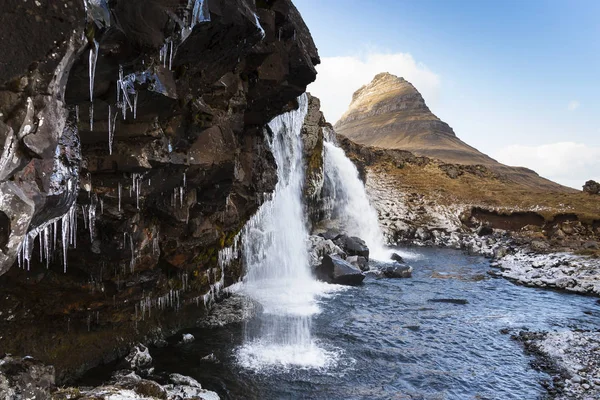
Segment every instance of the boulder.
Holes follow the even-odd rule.
[[[390,258],[390,259],[399,263],[404,263],[404,259],[398,254],[397,253],[393,253]]]
[[[137,344],[133,348],[129,354],[125,359],[130,369],[135,370],[141,370],[150,367],[153,361],[151,356],[147,347],[142,344]]]
[[[361,284],[365,277],[361,270],[346,261],[335,255],[324,255],[322,262],[315,270],[316,277],[320,280],[330,283],[355,286]]]
[[[600,194],[600,183],[597,182],[593,180],[590,180],[585,183],[583,187],[583,191],[590,194]]]
[[[388,278],[410,278],[412,275],[413,268],[405,264],[401,264],[396,262],[391,265],[382,266],[381,270],[384,276]]]
[[[368,261],[365,257],[359,256],[350,256],[346,258],[346,261],[351,264],[358,268],[362,271],[367,271],[370,269],[369,266]]]
[[[360,256],[365,257],[368,261],[369,257],[369,249],[366,244],[363,240],[357,237],[351,237],[346,235],[342,235],[335,239],[334,243],[340,247],[347,254],[351,256]]]
[[[323,256],[335,254],[339,255],[342,259],[346,259],[346,253],[337,245],[331,240],[325,238],[321,236],[313,236],[315,235],[309,237],[309,254],[310,264],[313,266],[319,265]]]
[[[327,231],[319,234],[318,236],[322,237],[327,240],[331,240],[333,241],[337,239],[342,235],[338,230],[332,229],[328,229]]]

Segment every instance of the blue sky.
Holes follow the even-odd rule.
[[[387,71],[405,77],[421,91],[433,112],[451,125],[461,139],[505,163],[530,167],[547,177],[567,185],[580,188],[586,179],[600,179],[600,0],[542,1],[434,0],[408,1],[375,0],[369,1],[341,0],[294,0],[310,29],[323,61],[317,82],[308,89],[323,100],[323,110],[330,121],[335,122],[348,105],[353,91],[370,80],[375,73]]]

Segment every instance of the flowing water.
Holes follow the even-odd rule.
[[[325,350],[337,355],[335,362],[316,369],[268,367],[249,369],[240,364],[236,349],[244,344],[244,325],[238,324],[216,329],[199,329],[191,332],[197,339],[195,343],[152,350],[157,370],[182,373],[198,379],[206,388],[217,391],[222,399],[473,399],[538,399],[545,393],[538,380],[546,376],[530,368],[530,359],[510,336],[499,332],[503,329],[559,330],[569,327],[595,329],[600,323],[600,307],[594,298],[514,285],[505,280],[492,278],[487,275],[489,264],[483,257],[466,255],[459,251],[446,249],[418,249],[408,261],[415,269],[412,279],[367,279],[362,286],[342,291],[317,303],[322,312],[312,318],[312,341]],[[466,304],[441,303],[429,301],[440,298],[467,300]],[[213,353],[217,361],[202,358]]]
[[[329,213],[328,217],[335,220],[343,232],[351,236],[356,236],[362,238],[370,249],[370,258],[382,260],[389,260],[390,252],[384,245],[384,237],[378,222],[378,216],[376,211],[370,203],[363,183],[360,179],[357,168],[345,154],[343,150],[331,142],[324,142],[324,149],[325,195],[326,209]]]
[[[261,304],[264,313],[246,329],[244,343],[237,351],[237,358],[242,367],[257,370],[269,367],[298,367],[302,368],[323,367],[333,362],[334,354],[318,346],[311,336],[311,317],[319,312],[317,298],[336,287],[316,281],[311,274],[306,243],[308,234],[303,213],[302,190],[304,175],[302,144],[300,133],[308,107],[306,94],[299,98],[299,109],[279,116],[268,124],[273,136],[269,144],[277,165],[278,181],[272,199],[263,204],[255,216],[249,221],[242,234],[242,255],[247,274],[242,289],[245,294]]]

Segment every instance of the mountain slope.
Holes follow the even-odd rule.
[[[334,127],[336,132],[359,144],[378,148],[406,150],[418,155],[438,159],[447,163],[473,165],[483,165],[513,182],[532,188],[562,192],[573,192],[574,190],[560,185],[541,177],[529,169],[516,167],[510,167],[500,163],[459,139],[449,125],[441,120],[430,111],[421,95],[414,86],[404,79],[387,73],[380,73],[368,84],[357,90],[348,109]]]

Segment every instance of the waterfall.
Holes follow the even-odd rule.
[[[320,311],[317,302],[318,296],[329,290],[335,290],[335,286],[316,281],[311,274],[307,249],[307,230],[302,199],[302,188],[304,181],[304,169],[302,151],[301,129],[307,112],[308,104],[307,95],[302,95],[298,100],[300,108],[277,117],[268,124],[272,134],[269,144],[277,165],[278,182],[271,199],[266,201],[246,225],[242,233],[242,257],[247,273],[241,291],[261,304],[264,310],[261,316],[246,326],[244,344],[236,353],[241,366],[256,370],[272,367],[290,367],[311,368],[328,366],[333,358],[333,353],[321,349],[311,335],[311,316]]]
[[[370,250],[370,257],[377,260],[389,260],[390,250],[386,248],[383,234],[379,225],[377,212],[370,203],[363,183],[360,179],[358,171],[355,165],[345,154],[343,150],[331,142],[327,141],[324,144],[324,163],[325,183],[324,187],[327,212],[329,218],[337,219],[341,229],[348,235],[363,238]]]

